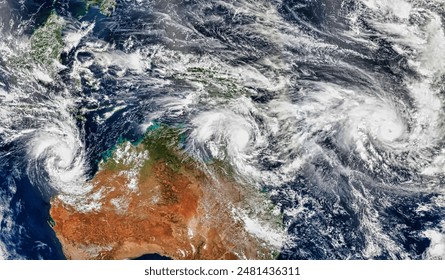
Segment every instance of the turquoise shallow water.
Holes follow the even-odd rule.
[[[283,218],[285,232],[280,257],[284,259],[416,259],[445,258],[441,245],[445,234],[444,153],[443,79],[445,72],[444,8],[440,1],[401,0],[387,1],[344,0],[324,1],[287,0],[259,1],[242,0],[138,1],[117,1],[116,11],[108,18],[95,6],[83,15],[81,0],[41,0],[7,1],[0,3],[0,258],[63,259],[60,246],[47,222],[50,196],[62,193],[71,199],[82,192],[83,183],[94,176],[100,160],[109,156],[114,147],[125,138],[135,143],[144,133],[162,123],[182,129],[181,145],[183,149],[204,162],[222,160],[228,163],[236,175],[270,198]],[[30,37],[53,11],[64,21],[62,36],[65,46],[58,65],[39,65],[29,57]]]

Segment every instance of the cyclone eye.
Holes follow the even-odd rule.
[[[377,138],[382,141],[388,143],[398,140],[399,138],[403,136],[405,130],[403,124],[400,120],[396,119],[387,119],[380,123],[377,132]]]

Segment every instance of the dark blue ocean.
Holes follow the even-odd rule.
[[[13,55],[0,57],[0,129],[0,255],[8,259],[65,259],[60,244],[49,224],[50,198],[64,189],[50,187],[56,180],[49,165],[54,164],[62,172],[76,170],[76,158],[83,154],[84,178],[93,178],[100,161],[121,139],[136,141],[145,133],[141,127],[154,121],[183,128],[187,152],[198,154],[206,161],[224,154],[240,176],[248,178],[267,194],[280,213],[286,238],[280,249],[279,259],[439,259],[443,257],[435,248],[439,248],[445,231],[445,215],[443,149],[445,143],[443,105],[444,95],[445,59],[441,54],[445,9],[435,2],[399,0],[395,7],[384,1],[375,2],[342,0],[326,1],[293,0],[253,1],[148,0],[144,2],[119,0],[111,16],[106,16],[96,7],[88,8],[82,0],[40,1],[7,1],[0,4],[0,42],[22,51],[20,38],[29,38],[54,12],[66,21],[62,36],[92,27],[73,47],[62,52],[56,78],[51,82],[17,73],[27,73]],[[73,119],[76,145],[70,139],[52,149],[37,141],[52,143],[47,126],[66,122],[66,115]],[[54,103],[59,100],[70,100],[69,111]],[[147,255],[137,259],[165,259],[157,255]],[[68,136],[68,132],[56,132],[58,139]],[[71,156],[66,152],[72,146],[77,147]],[[27,110],[37,103],[41,110]],[[38,153],[41,146],[49,150]],[[47,109],[55,113],[41,113]],[[66,158],[74,162],[66,165]]]

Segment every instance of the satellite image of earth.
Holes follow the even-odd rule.
[[[0,259],[339,259],[445,259],[445,0],[0,0]]]

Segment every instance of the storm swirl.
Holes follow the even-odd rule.
[[[101,14],[96,6],[83,15],[77,12],[81,1],[24,1],[20,4],[0,0],[0,175],[2,179],[0,197],[0,226],[5,235],[0,236],[0,258],[57,258],[57,245],[51,244],[50,238],[34,234],[19,217],[32,208],[25,198],[14,199],[29,188],[39,190],[44,205],[54,193],[62,194],[66,202],[76,205],[89,190],[84,183],[93,175],[103,154],[117,143],[119,138],[138,139],[151,122],[160,122],[181,128],[185,132],[184,151],[205,163],[212,160],[227,161],[239,179],[266,193],[281,212],[286,233],[279,258],[286,259],[445,259],[445,188],[445,117],[443,108],[445,67],[445,3],[441,0],[334,0],[326,1],[284,0],[182,0],[156,0],[118,1],[110,15]],[[53,9],[63,24],[61,35],[63,47],[59,61],[47,63],[32,60],[31,42],[37,28],[44,23]],[[31,250],[23,249],[25,244],[38,242],[44,243]]]

